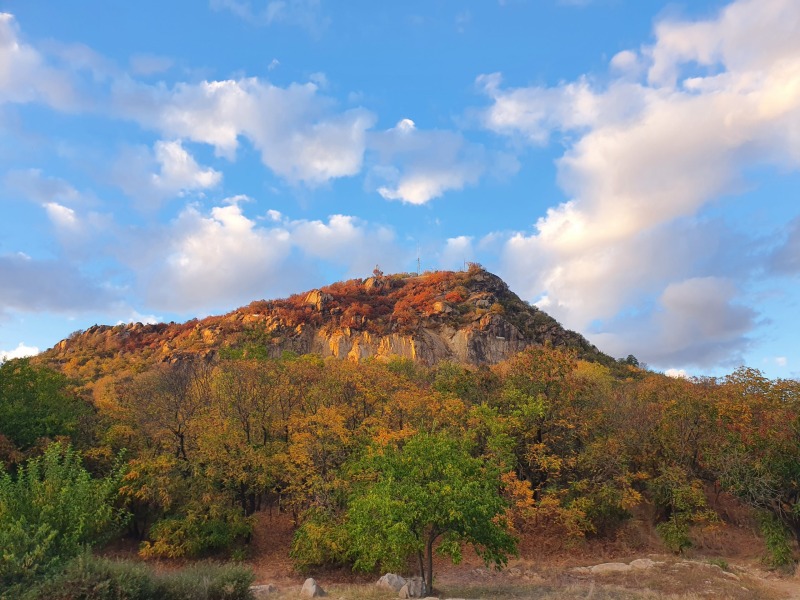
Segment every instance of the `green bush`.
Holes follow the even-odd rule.
[[[763,512],[759,514],[759,521],[761,532],[764,537],[767,553],[764,559],[765,563],[774,568],[783,568],[788,567],[794,563],[789,532],[780,520],[771,513]]]
[[[252,520],[243,516],[237,508],[210,504],[206,507],[192,506],[185,514],[163,518],[153,525],[149,534],[151,541],[144,542],[140,550],[141,555],[148,558],[155,557],[174,558],[207,556],[218,552],[235,550],[235,546],[243,542],[252,532]]]
[[[71,561],[62,572],[33,587],[22,591],[19,587],[3,598],[18,598],[22,600],[243,600],[251,599],[249,589],[254,577],[250,570],[238,565],[199,564],[176,572],[156,574],[143,563],[96,558],[87,553]]]
[[[0,589],[37,577],[55,568],[62,562],[80,554],[85,547],[103,541],[120,524],[124,515],[113,507],[119,488],[120,471],[105,479],[95,480],[82,466],[79,454],[70,447],[52,444],[46,450],[43,456],[27,461],[14,478],[0,467]]]

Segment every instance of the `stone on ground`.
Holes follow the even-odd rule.
[[[402,587],[406,584],[406,580],[401,576],[391,573],[386,573],[377,581],[376,585],[383,588],[392,590],[398,593]]]
[[[300,593],[301,596],[309,598],[322,597],[327,595],[325,591],[321,588],[313,578],[308,578],[304,583]]]

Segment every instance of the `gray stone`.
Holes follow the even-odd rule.
[[[304,583],[300,593],[301,597],[313,598],[316,597],[322,597],[327,595],[325,591],[321,588],[313,578],[307,578]]]
[[[418,598],[424,597],[425,591],[425,585],[421,578],[412,578],[406,582],[406,584],[400,589],[399,596],[401,599]]]
[[[392,590],[398,593],[407,582],[403,577],[392,573],[386,573],[377,581],[376,585],[383,588]]]

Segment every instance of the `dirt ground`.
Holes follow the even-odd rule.
[[[751,522],[732,513],[728,522],[712,529],[695,532],[695,547],[684,556],[676,556],[667,552],[650,527],[635,519],[612,540],[570,543],[556,536],[530,531],[521,537],[519,558],[511,560],[505,569],[499,571],[486,567],[477,556],[467,551],[459,566],[440,558],[435,565],[435,596],[441,598],[521,598],[562,600],[571,598],[655,600],[661,598],[680,600],[711,598],[739,600],[800,600],[800,576],[768,570],[762,563],[764,548]],[[320,570],[304,574],[295,571],[289,558],[293,524],[287,514],[259,514],[250,561],[258,583],[272,583],[279,589],[276,598],[295,598],[306,576],[314,577],[332,598],[373,599],[396,598],[397,594],[379,590],[374,584],[377,577],[355,574],[347,570]],[[597,573],[585,568],[604,563],[628,563],[645,558],[656,564],[642,569],[623,569],[617,572]]]

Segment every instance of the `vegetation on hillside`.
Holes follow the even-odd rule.
[[[268,509],[289,512],[296,528],[291,557],[299,570],[335,565],[358,569],[393,568],[422,575],[432,587],[434,550],[457,562],[466,543],[489,563],[502,566],[522,534],[579,544],[586,538],[614,538],[636,515],[648,517],[669,551],[684,553],[703,530],[716,527],[727,515],[717,513],[711,495],[726,493],[752,508],[763,530],[767,561],[776,566],[792,564],[800,529],[800,381],[767,379],[757,370],[742,368],[722,379],[677,379],[644,370],[633,356],[615,362],[544,314],[524,304],[497,278],[475,266],[466,272],[387,276],[344,282],[286,300],[254,303],[229,315],[184,324],[96,327],[75,335],[38,360],[11,360],[0,367],[0,587],[17,590],[68,571],[89,580],[117,566],[79,561],[87,549],[114,535],[137,539],[141,558],[247,557],[258,511]],[[471,366],[443,361],[431,366],[404,360],[351,362],[271,350],[274,338],[303,325],[359,329],[377,334],[426,327],[463,327],[487,317],[503,317],[536,344],[496,365]]]
[[[470,543],[490,562],[501,564],[514,550],[514,537],[524,533],[579,542],[588,537],[613,537],[643,505],[668,548],[679,553],[691,545],[699,529],[714,527],[726,516],[714,512],[707,490],[731,493],[760,514],[770,560],[777,565],[792,562],[794,542],[800,535],[800,382],[766,379],[757,371],[743,367],[724,379],[673,379],[626,364],[611,368],[579,359],[574,350],[537,345],[490,369],[443,363],[430,367],[406,361],[353,363],[313,357],[189,359],[121,372],[94,383],[90,398],[81,399],[84,388],[58,374],[15,360],[0,366],[0,410],[17,416],[0,422],[5,470],[0,481],[0,535],[12,535],[19,549],[1,557],[5,585],[19,583],[19,565],[44,573],[98,538],[96,534],[124,521],[124,535],[138,538],[142,557],[246,557],[256,512],[269,508],[291,513],[297,526],[292,556],[299,569],[331,564],[365,568],[394,565],[432,577],[430,553],[434,549],[458,561],[463,543]],[[51,441],[71,442],[79,453]],[[115,465],[124,451],[124,469]]]

